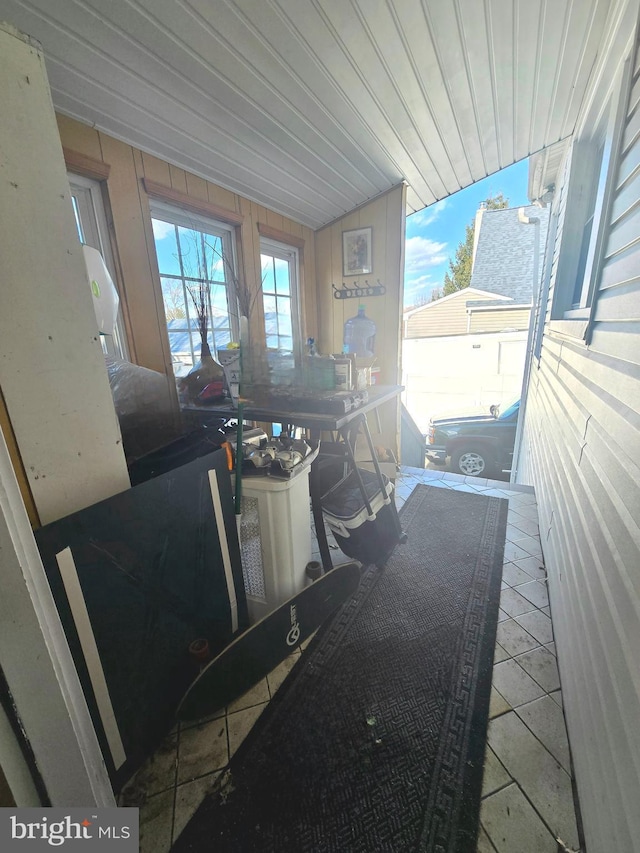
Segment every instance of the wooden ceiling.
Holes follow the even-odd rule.
[[[316,229],[403,181],[408,185],[408,213],[420,209],[571,134],[616,0],[106,0],[0,0],[0,17],[42,42],[55,109]]]

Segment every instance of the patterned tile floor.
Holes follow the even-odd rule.
[[[436,487],[495,495],[509,499],[507,536],[484,773],[478,853],[555,853],[559,850],[578,851],[579,845],[572,786],[570,756],[565,727],[559,676],[533,490],[498,481],[469,478],[432,469],[402,468],[396,482],[396,502],[399,509],[418,482]],[[167,853],[199,804],[228,766],[229,760],[302,653],[298,650],[247,694],[217,714],[192,725],[179,725],[123,791],[121,804],[140,805],[140,848],[143,853]],[[344,555],[334,546],[334,563],[344,562]],[[314,557],[320,556],[312,533]]]

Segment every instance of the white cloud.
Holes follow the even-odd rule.
[[[424,227],[429,225],[436,221],[440,215],[448,205],[449,199],[445,198],[437,202],[409,216],[409,224],[414,227],[417,226]]]
[[[156,219],[152,219],[154,238],[159,241],[166,237],[174,231],[174,226],[173,224]]]
[[[429,267],[439,266],[447,261],[448,255],[446,252],[447,244],[434,241],[427,238],[417,236],[406,239],[405,248],[405,275],[412,276],[424,274]]]
[[[406,285],[411,288],[416,290],[421,289],[428,286],[432,286],[436,284],[434,281],[432,276],[427,274],[414,278],[407,280]]]
[[[404,307],[412,306],[420,302],[429,301],[434,290],[440,286],[437,282],[435,282],[428,276],[423,276],[418,279],[409,281],[405,283],[404,296]]]

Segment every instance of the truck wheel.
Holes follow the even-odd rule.
[[[493,461],[489,454],[483,449],[469,448],[464,448],[453,453],[451,459],[451,471],[468,476],[481,476],[488,477],[493,469]]]

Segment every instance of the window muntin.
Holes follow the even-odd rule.
[[[185,376],[200,357],[200,335],[194,301],[202,288],[208,307],[208,321],[207,340],[212,353],[238,337],[236,298],[234,285],[235,273],[233,237],[231,229],[224,225],[202,217],[181,212],[156,203],[152,208],[152,222],[174,375]]]

